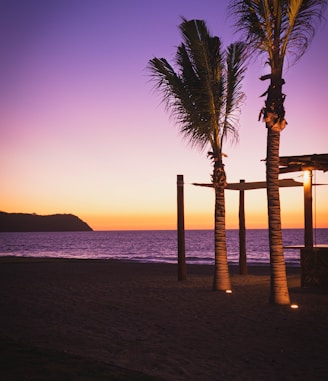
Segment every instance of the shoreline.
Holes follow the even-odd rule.
[[[19,262],[41,262],[64,261],[66,262],[71,261],[91,261],[109,263],[111,262],[144,264],[165,265],[177,266],[177,262],[144,261],[135,259],[107,258],[99,258],[69,257],[58,257],[36,256],[10,255],[0,255],[0,263]],[[265,267],[269,268],[270,264],[269,262],[248,262],[247,264],[248,268]],[[188,258],[186,258],[186,266],[204,266],[213,267],[215,263],[206,263],[202,262],[198,263],[192,262],[188,262]],[[286,269],[300,269],[300,264],[295,262],[286,262]],[[230,269],[238,268],[239,264],[235,262],[229,262],[228,264]]]
[[[328,340],[326,336],[326,324],[328,313],[328,294],[317,290],[300,288],[299,267],[286,267],[291,300],[299,305],[299,310],[293,310],[288,306],[270,305],[268,301],[270,283],[269,266],[249,266],[249,275],[239,275],[238,266],[230,265],[233,294],[212,291],[213,265],[187,265],[187,280],[177,282],[177,265],[157,263],[143,263],[115,260],[0,257],[0,336],[5,343],[18,343],[29,348],[34,348],[38,355],[51,351],[69,358],[76,356],[84,363],[92,363],[96,367],[117,367],[168,381],[253,380],[324,380],[328,371],[326,360],[328,353]],[[36,361],[33,369],[29,369],[30,374],[37,366],[40,372],[46,371],[45,366]],[[14,366],[8,371],[13,377],[18,370]],[[13,364],[17,356],[14,352],[12,359]],[[134,378],[127,376],[126,381]]]

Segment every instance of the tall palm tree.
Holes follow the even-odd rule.
[[[245,45],[239,41],[230,45],[226,51],[222,50],[220,38],[210,35],[205,22],[201,20],[194,20],[188,21],[184,18],[180,28],[183,41],[177,49],[175,64],[177,73],[165,58],[154,58],[149,61],[149,68],[157,89],[161,90],[166,107],[176,119],[180,127],[180,131],[191,143],[202,149],[209,146],[211,150],[208,154],[213,162],[213,169],[212,180],[215,191],[215,266],[213,290],[226,290],[231,288],[227,257],[225,222],[225,205],[224,190],[226,183],[226,176],[222,156],[222,144],[230,132],[233,137],[237,137],[237,126],[239,111],[239,107],[244,95],[241,89],[241,83],[245,70],[244,61]]]
[[[294,61],[301,57],[310,43],[315,31],[315,22],[321,19],[327,0],[231,0],[229,7],[232,15],[235,19],[238,31],[242,31],[252,53],[265,53],[270,70],[270,74],[260,77],[261,80],[269,80],[270,84],[263,96],[266,96],[265,104],[260,114],[265,122],[267,130],[267,147],[266,170],[269,229],[270,257],[271,269],[271,279],[270,302],[278,304],[290,304],[283,250],[278,176],[279,172],[279,156],[280,136],[281,132],[286,126],[284,102],[285,96],[281,90],[285,82],[283,78],[283,67],[287,54]]]

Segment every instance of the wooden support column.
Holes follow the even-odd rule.
[[[304,178],[304,246],[307,248],[313,248],[313,221],[312,198],[312,170],[307,170],[303,172]]]
[[[239,270],[240,274],[245,275],[248,273],[247,267],[246,248],[246,236],[245,213],[245,202],[244,198],[245,198],[244,190],[240,189],[239,194]],[[245,183],[245,180],[240,180],[241,184]]]
[[[185,240],[184,217],[184,182],[183,175],[177,175],[177,219],[178,241],[178,280],[181,281],[186,280],[186,273],[185,252]]]

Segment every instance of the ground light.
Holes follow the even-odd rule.
[[[224,291],[228,294],[231,294],[232,292],[233,291],[229,289],[229,290]]]
[[[294,309],[298,309],[300,307],[296,304],[292,304],[291,303],[290,308]]]

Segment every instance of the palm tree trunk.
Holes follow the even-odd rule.
[[[224,187],[220,186],[215,188],[215,263],[213,289],[214,290],[226,291],[231,289],[230,275],[228,265],[226,243],[225,215],[225,202]]]
[[[266,176],[267,180],[267,196],[268,208],[269,230],[270,255],[271,277],[270,302],[277,304],[289,304],[290,302],[283,249],[283,245],[281,225],[280,199],[279,196],[279,157],[280,131],[276,131],[268,126],[268,127]]]

